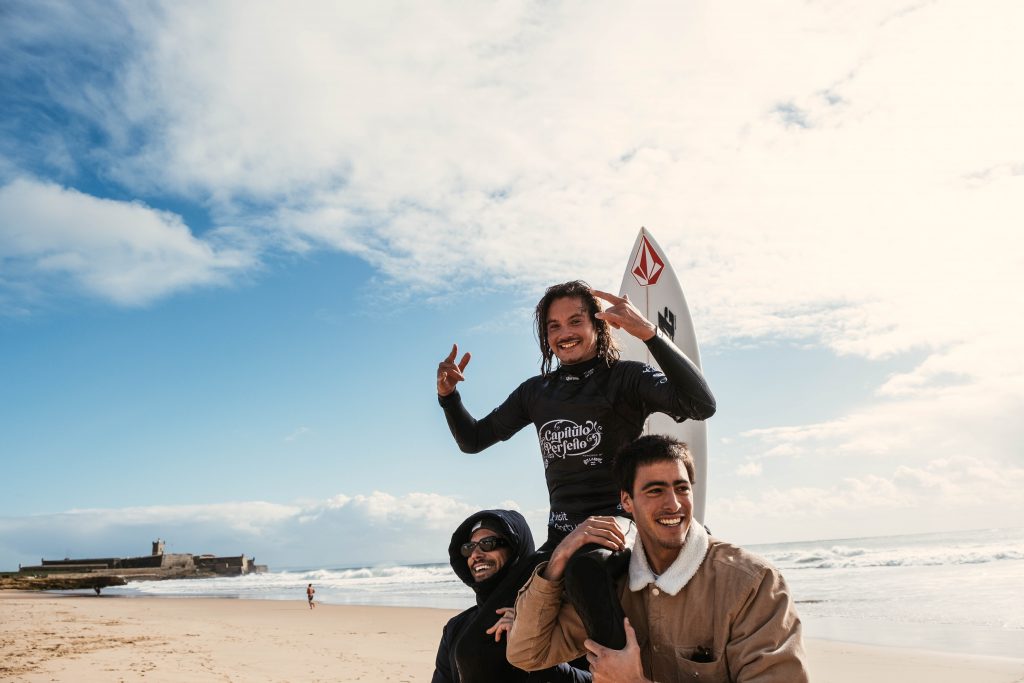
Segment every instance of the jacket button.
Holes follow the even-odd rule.
[[[660,591],[657,587],[651,589],[653,590],[651,591],[654,596],[656,596],[660,595]]]

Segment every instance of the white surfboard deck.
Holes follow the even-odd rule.
[[[629,257],[619,295],[626,296],[650,321],[654,323],[700,368],[701,364],[694,326],[679,281],[665,253],[646,229],[641,228]],[[694,500],[693,517],[701,523],[706,523],[705,510],[708,475],[708,436],[706,422],[689,420],[679,423],[664,414],[658,413],[651,416],[646,423],[644,433],[666,434],[687,443],[694,459],[697,480],[693,486]],[[632,336],[620,331],[615,333],[624,359],[644,362],[657,367],[645,344]]]

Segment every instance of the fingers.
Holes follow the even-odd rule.
[[[616,522],[616,518],[609,516],[592,516],[579,525],[563,539],[555,548],[547,565],[541,575],[548,580],[557,580],[562,578],[569,559],[581,548],[590,544],[598,545],[614,551],[624,550],[626,546],[625,535]]]
[[[596,319],[605,320],[609,325],[615,329],[621,329],[621,325],[614,319],[612,317],[606,316],[604,311],[600,311],[595,314]],[[614,313],[611,314],[614,316]]]
[[[625,535],[613,517],[595,517],[589,518],[577,527],[577,531],[583,538],[583,544],[590,543],[595,543],[613,550],[624,550],[626,543]]]
[[[446,395],[454,390],[456,384],[461,381],[464,381],[464,377],[454,364],[448,365],[443,363],[439,365],[437,373],[437,384],[439,393]]]
[[[591,293],[595,296],[608,302],[614,305],[617,305],[628,301],[628,297],[624,298],[601,290],[591,289]]]
[[[453,378],[456,382],[465,380],[463,375],[454,364],[450,365],[445,365],[439,366],[438,373],[439,379],[443,380],[449,377]]]
[[[589,662],[593,663],[608,651],[609,649],[594,641],[588,638],[584,641],[584,645],[588,652],[587,657]],[[591,659],[592,656],[595,659]]]
[[[619,297],[595,290],[592,290],[595,295],[607,295],[602,297],[612,304],[602,311],[598,311],[595,315],[597,319],[606,321],[609,325],[616,329],[622,329],[622,322],[628,322],[631,305],[627,297]]]
[[[456,366],[455,362],[458,352],[457,344],[453,344],[452,348],[449,354],[438,366],[439,372],[443,371],[455,373],[456,369],[460,374],[466,367],[470,361],[472,355],[467,351]]]
[[[495,635],[495,642],[499,642],[503,633],[510,633],[515,614],[514,608],[510,607],[506,607],[495,610],[501,616],[497,622],[484,633],[489,634]]]
[[[636,638],[636,634],[629,621],[627,616],[624,620],[624,627],[626,639],[626,646],[627,648],[639,645]]]
[[[629,301],[628,297],[616,297],[608,295],[607,300],[614,303],[604,310],[595,314],[596,318],[605,321],[609,326],[623,330],[629,334],[642,340],[646,341],[656,334],[656,327]],[[605,293],[592,290],[596,295]]]
[[[507,624],[503,621],[496,624],[485,632],[489,635],[493,633],[495,642],[500,642],[502,635],[511,632],[511,620]]]
[[[448,356],[438,364],[437,375],[438,393],[443,396],[449,394],[453,391],[457,383],[465,380],[463,373],[471,358],[471,354],[467,352],[463,356],[457,365],[455,362],[458,352],[457,344],[453,344],[452,348]]]

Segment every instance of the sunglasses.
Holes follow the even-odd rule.
[[[488,553],[498,547],[510,546],[506,539],[496,536],[489,536],[474,542],[468,542],[461,545],[461,553],[463,557],[470,557],[477,546],[483,551]]]

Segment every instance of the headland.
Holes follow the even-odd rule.
[[[0,589],[41,590],[100,589],[110,586],[124,585],[130,581],[146,581],[172,579],[207,578],[222,576],[238,576],[254,573],[264,573],[267,569],[266,565],[257,565],[254,559],[243,554],[235,556],[220,556],[209,554],[165,553],[165,542],[158,539],[153,542],[151,555],[120,558],[66,558],[58,560],[41,559],[40,565],[20,566],[17,572],[0,573]]]

